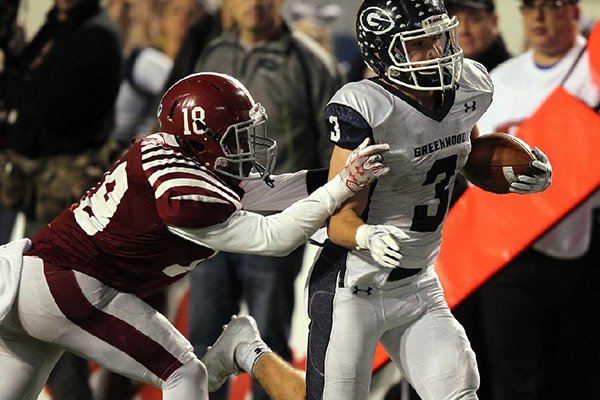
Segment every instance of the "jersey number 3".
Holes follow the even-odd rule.
[[[435,199],[440,200],[435,215],[428,215],[429,205],[417,205],[414,210],[414,214],[412,224],[410,230],[420,232],[435,232],[444,219],[448,208],[449,198],[449,184],[451,177],[455,174],[457,162],[457,155],[453,155],[445,158],[436,160],[428,172],[425,180],[422,186],[427,186],[435,183],[439,175],[444,175],[443,179],[438,182],[434,187],[435,193]]]

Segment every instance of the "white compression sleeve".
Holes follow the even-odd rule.
[[[295,202],[308,196],[306,180],[307,171],[303,170],[299,172],[276,175],[272,176],[274,187],[269,187],[264,181],[258,180],[244,182],[243,187],[245,193],[242,199],[243,209],[251,211],[281,211],[288,207]]]
[[[315,191],[308,197],[296,202],[280,213],[268,216],[264,216],[242,210],[234,214],[224,223],[203,229],[194,229],[169,226],[171,232],[183,238],[210,248],[221,251],[255,254],[271,256],[285,256],[304,242],[325,223],[326,219],[340,206],[342,202],[351,197],[354,193],[346,187],[339,177],[335,178]]]

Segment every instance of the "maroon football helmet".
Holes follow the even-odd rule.
[[[215,73],[196,73],[181,79],[168,89],[161,99],[157,114],[162,131],[176,135],[181,145],[206,167],[225,175],[239,180],[258,179],[268,180],[274,166],[276,157],[276,142],[267,136],[265,123],[267,118],[264,108],[254,101],[247,89],[236,79],[228,75]]]

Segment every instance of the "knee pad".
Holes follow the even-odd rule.
[[[460,355],[458,365],[460,375],[459,392],[464,393],[474,393],[478,390],[480,383],[480,377],[475,354],[473,350],[469,348],[463,351]]]

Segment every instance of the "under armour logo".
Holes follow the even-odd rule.
[[[468,112],[475,111],[476,109],[476,101],[472,101],[472,105],[470,105],[467,103],[464,104],[465,109],[465,113],[470,113]]]
[[[356,284],[353,288],[353,294],[359,294],[357,293],[362,292],[366,293],[367,296],[370,296],[372,293],[373,288],[371,287],[367,287],[367,289],[361,289]]]
[[[260,347],[256,347],[254,351],[256,355],[260,355],[263,351],[264,350]]]

